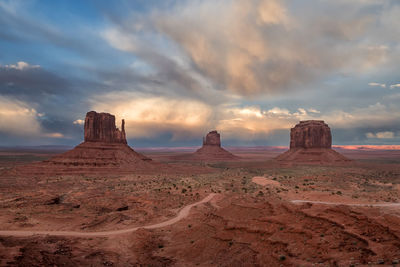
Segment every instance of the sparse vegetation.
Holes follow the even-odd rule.
[[[10,201],[0,203],[6,212],[0,216],[4,228],[41,229],[42,225],[51,228],[50,219],[44,215],[51,211],[51,220],[58,222],[54,229],[89,231],[106,231],[153,224],[173,218],[184,207],[202,199],[212,192],[220,195],[215,202],[193,208],[188,218],[175,226],[156,230],[142,229],[134,235],[129,236],[131,247],[147,256],[148,248],[164,253],[172,248],[181,250],[202,248],[206,243],[221,254],[219,248],[223,247],[228,255],[233,258],[232,251],[253,254],[245,249],[250,241],[256,253],[261,253],[258,248],[270,251],[274,261],[282,261],[282,265],[291,264],[292,257],[311,266],[323,261],[331,251],[337,255],[345,255],[346,264],[358,265],[360,257],[377,265],[378,257],[369,255],[372,245],[378,243],[390,254],[382,257],[386,264],[398,264],[398,256],[393,252],[397,241],[390,233],[394,228],[389,222],[397,218],[392,215],[384,227],[375,219],[380,210],[375,207],[373,216],[368,212],[373,209],[366,207],[360,208],[316,205],[308,203],[290,204],[291,199],[319,200],[328,202],[373,203],[398,202],[399,196],[400,173],[393,165],[385,166],[388,170],[376,170],[379,166],[332,167],[310,166],[277,167],[267,162],[257,163],[235,162],[223,164],[224,168],[212,169],[208,166],[207,173],[193,174],[131,174],[112,177],[70,176],[66,175],[47,177],[42,180],[38,178],[35,190],[30,187],[16,186],[13,190],[0,192]],[[84,251],[98,250],[104,262],[111,262],[106,251],[111,241],[95,238],[78,244],[55,239],[50,242],[65,242]],[[251,182],[254,176],[265,177],[270,184],[263,186]],[[53,199],[58,196],[65,196],[59,204],[45,205],[46,201]],[[65,253],[69,251],[55,247],[55,251]],[[46,246],[46,242],[39,241],[36,246]],[[293,248],[302,250],[300,255]],[[243,217],[238,217],[237,213],[243,213]],[[328,243],[333,245],[326,251]],[[46,247],[39,248],[46,253]],[[339,258],[338,265],[344,264]],[[367,243],[357,238],[361,236]],[[279,244],[290,244],[288,247]]]

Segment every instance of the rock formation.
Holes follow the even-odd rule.
[[[210,131],[203,139],[203,146],[217,146],[221,147],[220,134],[216,131]]]
[[[137,170],[145,170],[150,168],[154,168],[154,164],[160,164],[153,162],[148,158],[136,152],[127,145],[124,120],[122,120],[122,126],[120,131],[115,124],[115,116],[107,113],[98,113],[92,111],[87,113],[85,121],[84,132],[84,142],[80,144],[73,149],[43,162],[26,166],[21,171],[40,174],[64,174],[87,173],[104,173],[108,172],[112,173],[131,172]]]
[[[84,131],[84,142],[95,142],[116,143],[120,143],[127,144],[125,130],[125,122],[126,121],[122,120],[121,130],[117,129],[115,123],[115,116],[108,113],[96,113],[95,110],[87,113],[85,120]]]
[[[306,149],[311,148],[331,148],[332,142],[332,138],[330,129],[328,125],[323,121],[319,121],[312,120],[308,121],[302,121],[293,128],[292,127],[291,132],[290,149],[302,148]]]
[[[330,127],[323,121],[309,120],[307,121],[302,121],[293,128],[291,129],[290,140],[290,150],[277,157],[276,160],[284,162],[311,163],[333,163],[348,162],[350,160],[332,149],[332,137]]]
[[[194,153],[189,155],[181,155],[173,158],[180,160],[187,160],[208,161],[218,161],[235,160],[239,158],[221,147],[220,134],[216,131],[210,131],[203,139],[203,146]]]

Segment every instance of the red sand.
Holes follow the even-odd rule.
[[[26,174],[12,176],[0,175],[0,224],[5,231],[27,231],[96,232],[135,231],[119,235],[96,237],[56,236],[0,237],[0,265],[23,266],[51,266],[64,264],[68,266],[194,266],[310,266],[314,265],[335,266],[394,264],[400,259],[400,210],[396,203],[400,203],[400,162],[393,152],[354,151],[353,157],[364,157],[362,162],[353,161],[344,166],[312,165],[283,166],[272,160],[279,150],[252,149],[234,150],[241,158],[237,161],[206,164],[201,168],[197,162],[186,163],[186,169],[180,173],[168,172],[152,164],[152,173],[138,174],[135,170],[130,173],[105,172],[92,176],[73,174],[33,176]],[[151,151],[166,163],[175,155],[169,152],[168,157],[157,151]],[[191,207],[212,193],[218,193],[210,202]],[[136,228],[142,226],[160,226],[160,223],[170,222],[160,228],[148,229]],[[187,211],[187,217],[175,220],[180,211]],[[377,163],[375,156],[384,153],[388,159],[380,156]],[[292,200],[305,201],[309,203],[291,203]],[[203,173],[195,173],[195,169],[204,169]],[[7,169],[6,161],[1,164]]]

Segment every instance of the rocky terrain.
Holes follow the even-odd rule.
[[[400,258],[400,163],[398,150],[369,151],[340,149],[350,160],[331,149],[330,129],[322,122],[308,122],[292,131],[293,164],[285,164],[275,159],[284,148],[235,148],[236,160],[195,160],[179,162],[173,157],[183,157],[172,150],[147,150],[146,156],[131,149],[124,141],[124,126],[117,130],[111,115],[89,114],[85,128],[85,142],[73,149],[57,156],[47,151],[49,159],[43,163],[34,162],[40,158],[31,157],[32,163],[22,167],[30,154],[35,155],[39,152],[18,151],[11,162],[0,157],[0,166],[5,169],[0,173],[0,266],[353,266],[398,265]],[[323,155],[339,155],[347,160],[343,165],[336,156],[332,159],[317,157],[315,161],[305,161],[297,165],[299,157],[310,159],[309,151],[320,150]],[[222,149],[219,134],[212,131],[204,140],[202,149],[209,147]],[[41,165],[43,172],[27,172]],[[297,151],[307,154],[298,156]]]
[[[400,164],[382,164],[374,166],[367,164],[337,167],[331,166],[295,166],[283,168],[270,161],[260,161],[256,164],[244,161],[211,165],[213,171],[204,174],[170,175],[118,175],[114,177],[59,176],[33,179],[28,182],[26,177],[11,180],[1,177],[1,230],[29,231],[34,230],[58,231],[97,232],[126,229],[160,223],[175,217],[183,208],[204,198],[211,193],[216,194],[212,200],[191,209],[188,217],[166,227],[153,229],[140,229],[128,234],[101,237],[45,236],[22,237],[0,236],[0,265],[39,266],[65,263],[69,266],[76,265],[132,266],[139,265],[166,266],[209,265],[232,266],[248,266],[273,264],[269,266],[306,266],[319,263],[330,266],[341,266],[396,263],[400,256],[400,207],[378,205],[400,202]],[[313,201],[322,201],[335,204],[314,204]]]

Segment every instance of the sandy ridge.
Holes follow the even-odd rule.
[[[66,231],[47,231],[11,230],[0,230],[0,236],[6,236],[25,237],[37,235],[61,236],[84,237],[100,237],[117,235],[130,233],[135,231],[141,228],[148,229],[152,229],[165,227],[176,223],[189,215],[191,208],[210,201],[216,194],[212,193],[200,201],[188,205],[183,208],[178,212],[177,216],[171,219],[160,223],[144,226],[125,229],[119,230],[108,231],[94,232],[88,232]]]
[[[348,203],[330,202],[319,201],[303,200],[291,200],[291,202],[296,204],[301,203],[310,203],[314,204],[331,205],[338,205],[355,206],[374,207],[400,207],[400,203],[381,203],[377,204],[361,203]]]

